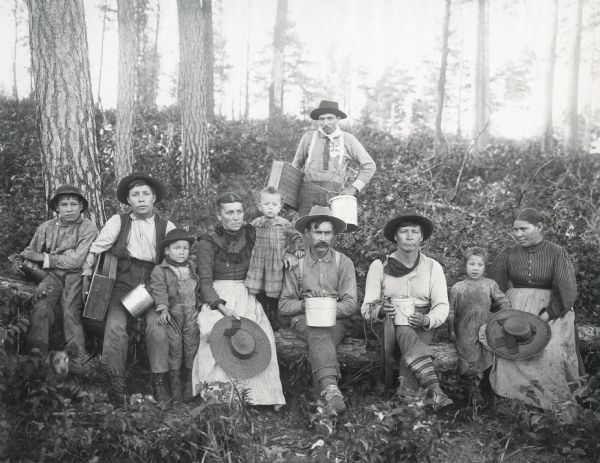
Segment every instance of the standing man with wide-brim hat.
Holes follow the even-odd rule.
[[[339,109],[338,102],[322,100],[317,108],[312,111],[310,115],[311,119],[318,121],[319,129],[305,133],[301,139],[293,160],[292,165],[298,169],[303,170],[305,174],[299,193],[299,215],[304,216],[308,213],[313,205],[328,206],[328,200],[332,197],[338,195],[355,195],[367,185],[377,169],[375,163],[363,146],[352,134],[340,130],[338,122],[348,116]],[[349,161],[353,161],[359,168],[359,175],[347,185],[347,171]]]
[[[357,291],[354,265],[348,257],[332,249],[332,243],[336,235],[345,231],[346,223],[332,215],[329,207],[313,206],[309,215],[299,218],[295,224],[296,229],[305,235],[305,239],[309,246],[308,253],[300,260],[298,265],[285,271],[283,287],[279,302],[279,310],[283,316],[292,316],[290,325],[300,336],[306,339],[315,389],[319,390],[320,396],[324,399],[331,414],[339,414],[346,410],[343,396],[338,387],[340,373],[336,348],[346,335],[350,317],[357,309]],[[310,298],[327,298],[331,298],[336,310],[336,318],[334,326],[308,326],[306,314],[306,300]]]
[[[120,202],[130,206],[131,212],[114,215],[108,220],[91,246],[83,271],[83,275],[91,275],[96,257],[101,253],[109,251],[118,258],[117,270],[115,284],[109,301],[104,332],[103,357],[109,367],[120,373],[124,372],[128,353],[129,333],[133,326],[134,319],[121,303],[121,299],[140,284],[148,283],[154,266],[162,261],[164,249],[161,245],[167,233],[176,228],[173,223],[157,215],[154,210],[154,204],[162,200],[166,194],[166,189],[160,181],[144,173],[136,172],[122,179],[117,186],[117,197]],[[145,314],[146,324],[145,340],[152,374],[152,386],[155,397],[159,402],[167,400],[170,396],[168,389],[168,377],[169,371],[168,356],[169,344],[166,328],[158,323],[158,311],[149,309]]]

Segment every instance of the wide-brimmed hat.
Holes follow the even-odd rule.
[[[431,235],[435,226],[432,221],[426,217],[418,214],[412,210],[404,210],[396,217],[386,223],[383,230],[384,237],[393,242],[396,242],[395,235],[398,228],[402,223],[415,223],[421,226],[423,238],[423,241],[427,240]]]
[[[83,204],[82,211],[83,212],[87,209],[89,204],[87,200],[83,195],[80,189],[74,186],[67,184],[65,184],[58,187],[52,197],[48,202],[49,208],[52,210],[57,211],[57,205],[60,195],[73,195],[79,197]]]
[[[314,109],[310,114],[311,119],[318,120],[319,116],[326,114],[333,114],[341,119],[345,119],[347,116],[344,112],[339,109],[338,102],[330,101],[326,100],[322,100],[319,104],[318,108]]]
[[[485,326],[485,347],[492,352],[503,358],[514,360],[525,360],[538,354],[546,347],[551,337],[551,330],[549,325],[536,315],[521,311],[508,309],[497,312]]]
[[[295,228],[302,233],[304,233],[309,224],[313,221],[320,219],[324,219],[331,222],[334,228],[334,233],[338,234],[344,232],[346,229],[346,222],[332,215],[331,209],[328,207],[315,205],[311,209],[309,214],[298,219],[295,224]]]
[[[117,187],[117,199],[124,204],[128,204],[127,200],[131,183],[137,181],[141,181],[151,186],[156,195],[156,202],[160,202],[166,195],[166,190],[163,184],[158,180],[145,173],[135,172],[123,178],[119,183]]]
[[[263,371],[269,364],[271,360],[271,347],[268,337],[258,324],[251,320],[243,317],[239,319],[229,316],[219,320],[213,327],[209,337],[209,344],[216,363],[231,377],[241,379],[254,377]]]
[[[181,228],[175,228],[167,233],[164,239],[161,243],[161,247],[165,247],[176,241],[185,240],[189,242],[190,246],[196,241],[196,237],[192,235],[187,231]]]

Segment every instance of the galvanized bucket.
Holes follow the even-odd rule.
[[[329,201],[331,211],[333,216],[342,220],[347,224],[346,231],[350,232],[357,229],[357,200],[355,196],[349,195],[341,195],[332,197]]]
[[[140,284],[120,299],[123,305],[130,313],[134,317],[138,317],[147,311],[154,303],[153,299],[149,292],[145,288],[144,284]]]
[[[408,320],[408,316],[415,314],[415,299],[410,296],[399,296],[395,297],[392,297],[391,300],[395,310],[394,321],[394,325],[409,325]]]
[[[336,322],[337,300],[332,297],[314,297],[305,299],[306,325],[313,327],[328,327],[335,326]]]

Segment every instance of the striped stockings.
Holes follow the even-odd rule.
[[[416,359],[408,366],[410,368],[421,387],[428,391],[437,391],[440,389],[438,376],[434,368],[433,362],[431,356],[424,356]]]

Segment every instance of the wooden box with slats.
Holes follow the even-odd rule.
[[[289,163],[284,161],[274,160],[267,186],[271,186],[278,189],[281,193],[283,203],[296,210],[298,210],[298,195],[304,176],[304,172],[294,167]]]
[[[83,316],[98,321],[103,321],[106,315],[107,309],[114,285],[116,277],[118,258],[113,254],[109,252],[105,252],[98,257],[90,286],[83,313]]]

